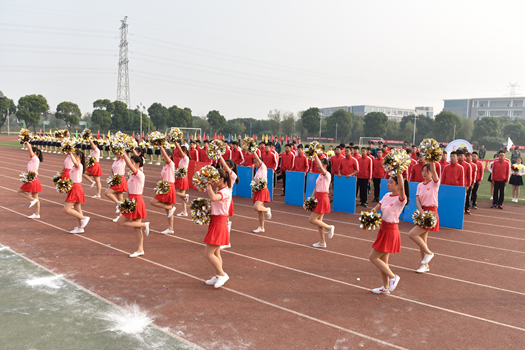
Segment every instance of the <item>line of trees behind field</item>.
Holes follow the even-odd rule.
[[[356,142],[361,137],[380,137],[391,140],[412,141],[414,130],[414,115],[404,116],[401,121],[389,120],[385,113],[371,112],[364,116],[355,115],[340,109],[330,116],[323,119],[319,108],[313,107],[297,113],[275,109],[270,111],[264,120],[251,117],[228,119],[217,110],[212,110],[204,116],[195,116],[189,107],[181,108],[175,105],[167,107],[155,101],[142,115],[138,109],[129,109],[124,102],[100,99],[93,102],[93,109],[83,114],[77,104],[68,101],[60,102],[52,113],[44,95],[28,95],[20,98],[17,104],[7,97],[0,98],[0,126],[5,130],[5,125],[8,115],[11,127],[20,127],[24,125],[35,132],[66,127],[73,131],[86,127],[106,133],[110,131],[136,132],[140,131],[140,120],[142,116],[142,127],[144,131],[164,131],[169,127],[188,127],[201,128],[206,134],[241,135],[262,135],[260,134],[299,136],[318,136],[320,124],[322,137],[337,137],[336,142]],[[485,117],[476,121],[458,116],[450,112],[443,111],[433,118],[421,115],[416,118],[416,142],[429,137],[442,142],[450,141],[454,138],[461,138],[477,144],[484,144],[487,149],[496,149],[507,141],[509,136],[515,144],[525,145],[525,119],[513,119],[509,117]]]

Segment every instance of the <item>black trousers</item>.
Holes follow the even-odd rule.
[[[357,181],[357,185],[359,190],[359,193],[360,203],[367,203],[368,185],[368,179],[359,179],[358,177]]]
[[[283,189],[284,187],[283,193],[285,193],[286,189],[286,171],[282,171],[281,174],[281,175],[283,182]]]
[[[504,181],[493,181],[494,183],[493,203],[493,205],[503,205],[504,197],[505,186],[506,182]]]
[[[477,206],[477,194],[479,187],[480,184],[478,180],[474,185],[472,190],[471,197],[471,202],[473,207],[476,206]]]
[[[465,211],[469,210],[470,208],[470,203],[471,199],[472,189],[469,187],[466,192],[465,207]]]
[[[380,190],[381,178],[373,178],[374,192],[374,200],[380,201],[379,200]]]

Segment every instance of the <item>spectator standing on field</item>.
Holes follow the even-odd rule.
[[[481,159],[485,159],[486,153],[486,148],[485,150],[484,145],[481,145],[481,148],[478,153],[479,153],[479,158]]]
[[[518,149],[519,146],[515,145],[514,148],[514,149],[511,155],[511,164],[513,165],[517,163],[517,159],[521,157],[521,154],[519,150]]]
[[[498,159],[495,160],[492,165],[492,181],[494,185],[493,203],[492,208],[503,209],[504,195],[505,188],[510,178],[511,173],[510,169],[511,165],[509,160],[505,158],[505,151],[502,150],[498,152]]]

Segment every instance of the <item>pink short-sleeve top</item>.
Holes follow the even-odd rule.
[[[73,183],[81,183],[82,181],[83,168],[82,164],[79,164],[78,167],[73,166],[70,172],[70,177]]]
[[[128,193],[131,194],[138,195],[142,195],[145,181],[145,176],[143,172],[139,169],[135,174],[132,174],[127,182],[128,186]]]
[[[438,194],[440,183],[439,179],[436,183],[434,180],[430,180],[426,185],[424,182],[419,184],[417,188],[417,192],[416,195],[419,199],[422,206],[429,207],[438,207]]]
[[[40,162],[39,158],[35,155],[32,156],[27,166],[27,172],[32,171],[36,173],[38,175],[39,164]]]
[[[324,176],[321,172],[317,178],[316,182],[316,186],[315,188],[317,193],[328,193],[329,191],[329,186],[331,182],[331,174],[327,171],[325,175]]]
[[[229,187],[227,186],[224,187],[218,190],[217,194],[221,195],[222,199],[218,201],[212,201],[211,204],[211,215],[224,216],[228,216],[229,212],[229,208],[231,203],[231,191]]]
[[[231,171],[231,185],[230,189],[232,190],[235,182],[238,176],[237,175],[234,171]]]
[[[267,179],[267,168],[265,164],[261,162],[261,165],[256,172],[254,178],[254,180],[258,180],[259,177],[261,177],[265,179]]]
[[[171,160],[168,164],[164,165],[163,170],[162,168],[161,174],[162,180],[166,181],[170,183],[174,183],[175,182],[174,169],[174,162],[172,161]]]
[[[64,163],[64,168],[67,169],[72,169],[74,165],[73,161],[72,160],[70,155],[69,155],[65,158]]]
[[[392,192],[389,192],[383,197],[379,203],[381,206],[382,216],[382,220],[383,220],[389,223],[399,223],[399,217],[406,203],[406,198],[402,201],[399,200],[399,195],[392,195]]]
[[[100,151],[97,147],[96,149],[92,150],[89,155],[89,157],[94,157],[96,160],[96,162],[99,162],[100,158]]]
[[[178,168],[183,167],[187,169],[189,165],[189,157],[186,155],[180,159],[178,166]]]
[[[115,160],[112,165],[112,170],[114,175],[118,174],[122,176],[126,175],[125,174],[126,163],[124,159],[122,157],[121,159]]]

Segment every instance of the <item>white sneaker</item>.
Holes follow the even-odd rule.
[[[372,293],[379,294],[390,294],[390,291],[385,289],[383,286],[379,288],[372,289]]]
[[[130,258],[134,258],[139,256],[143,256],[144,254],[144,252],[134,252],[134,253],[129,255]]]
[[[112,220],[112,221],[116,223],[118,220],[120,216],[118,216],[118,217]]]
[[[120,213],[119,207],[117,204],[116,209],[116,213]]]
[[[221,251],[222,250],[226,249],[231,248],[231,243],[227,244],[229,245],[224,245],[220,246]]]
[[[229,279],[229,277],[225,272],[225,275],[223,276],[218,276],[217,279],[216,283],[214,285],[215,288],[219,288],[225,284]]]
[[[434,256],[433,252],[432,254],[429,254],[431,255],[425,253],[424,256],[424,257],[421,263],[422,265],[426,265],[431,261]]]
[[[493,200],[493,196],[492,197],[491,195],[490,200]]]
[[[231,230],[232,222],[231,221],[227,221],[228,231],[230,234]]]
[[[151,164],[150,165],[154,163],[150,162],[147,164]]]
[[[112,158],[108,157],[105,159],[109,160]]]
[[[96,182],[92,182],[94,183],[91,183],[90,189],[91,189],[95,186]]]
[[[326,243],[325,243],[317,242],[319,243],[315,243],[311,246],[318,248],[325,248],[327,247]]]
[[[187,217],[188,215],[188,213],[187,213],[182,212],[176,215],[179,217]]]
[[[85,217],[85,219],[82,219],[81,222],[81,226],[80,228],[82,229],[86,227],[90,220],[90,217]]]
[[[101,198],[101,196],[99,195],[95,195],[90,198],[98,199],[96,198]]]
[[[72,231],[68,232],[72,234],[82,233],[86,232],[82,229],[77,227],[75,227]]]
[[[159,166],[162,164],[157,162],[156,165]]]
[[[271,208],[268,208],[268,211],[264,214],[266,214],[266,217],[269,221],[272,217]]]
[[[168,214],[168,218],[171,218],[173,215],[176,209],[176,207],[174,206],[169,210]]]
[[[38,200],[39,199],[35,199],[31,201],[29,207],[30,208],[37,204]]]
[[[429,267],[424,266],[426,265],[420,265],[422,266],[415,271],[418,273],[424,273],[429,272]]]
[[[334,225],[330,225],[330,229],[328,233],[328,237],[329,239],[333,238],[335,231],[335,227]]]
[[[214,276],[209,280],[205,281],[205,284],[208,285],[215,285],[216,281],[217,283],[218,276],[216,276],[218,275]]]
[[[399,282],[400,278],[398,275],[395,275],[395,278],[391,279],[389,279],[389,291],[392,292],[394,291],[397,286]]]
[[[265,229],[263,229],[260,227],[259,227],[251,232],[256,233],[264,233],[265,231]]]
[[[186,194],[184,200],[187,204],[189,201],[189,194]]]
[[[29,216],[28,217],[28,218],[33,219],[40,219],[40,215],[33,214]]]
[[[167,229],[161,232],[163,234],[173,234],[174,232],[173,230]]]
[[[150,224],[151,223],[147,222],[145,224],[144,232],[146,236],[149,236],[150,230]]]

